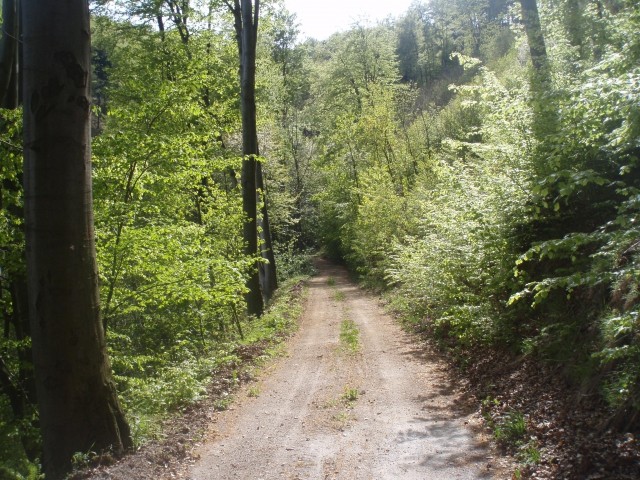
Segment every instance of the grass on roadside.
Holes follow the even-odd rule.
[[[492,430],[495,440],[504,448],[512,452],[522,465],[534,465],[540,462],[541,458],[541,454],[536,440],[528,435],[527,422],[525,416],[522,412],[515,410],[510,411],[503,415],[496,415],[491,413],[492,407],[498,406],[498,401],[488,396],[482,403],[483,416],[486,423]],[[514,474],[514,478],[520,478],[521,474],[518,468]]]
[[[256,385],[254,385],[248,389],[247,396],[249,397],[256,398],[260,396],[261,390],[260,392],[260,387]]]

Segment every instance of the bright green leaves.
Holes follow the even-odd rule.
[[[241,164],[237,153],[223,146],[238,124],[236,104],[237,65],[235,43],[221,34],[209,32],[191,36],[186,45],[174,29],[161,34],[150,29],[100,18],[95,21],[94,45],[108,59],[102,91],[106,100],[100,131],[93,141],[95,218],[103,317],[109,339],[115,373],[130,413],[137,412],[141,419],[133,418],[134,430],[144,432],[147,415],[155,415],[198,398],[216,360],[201,359],[234,337],[242,306],[246,272],[250,261],[242,254],[242,214],[239,196],[230,174]]]
[[[396,241],[404,237],[409,226],[404,215],[406,208],[406,200],[398,195],[390,176],[384,167],[379,166],[370,168],[364,171],[361,178],[360,199],[357,216],[352,225],[346,224],[342,233],[343,246],[348,253],[347,258],[353,265],[357,265],[368,278],[373,281],[380,281],[384,276],[384,267]]]
[[[614,312],[604,317],[601,322],[603,348],[592,356],[606,369],[610,371],[604,382],[603,389],[606,398],[613,406],[620,407],[630,406],[635,409],[640,409],[640,393],[638,389],[640,378],[640,344],[637,337],[637,333],[640,329],[639,314],[637,307],[622,314]]]
[[[22,145],[21,110],[8,110],[0,109],[0,156],[2,160],[0,164],[0,178],[3,182],[0,188],[0,244],[5,256],[2,261],[3,267],[13,269],[19,266],[23,246],[22,219],[18,212],[22,210]]]

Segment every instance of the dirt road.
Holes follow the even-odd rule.
[[[471,431],[472,418],[462,413],[459,398],[438,359],[427,358],[387,315],[383,313],[375,300],[351,283],[343,269],[323,262],[319,265],[320,274],[311,281],[305,313],[298,333],[289,346],[289,355],[278,361],[260,382],[246,388],[233,408],[218,415],[206,440],[197,452],[199,459],[188,474],[192,480],[234,479],[477,479],[500,478],[492,471],[490,455]],[[340,339],[341,325],[351,319],[359,332],[359,352],[353,353]]]

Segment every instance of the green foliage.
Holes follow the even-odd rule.
[[[302,313],[303,305],[303,300],[306,295],[306,288],[303,283],[307,277],[301,276],[288,279],[280,286],[266,312],[260,319],[252,321],[248,324],[250,328],[245,337],[244,343],[248,344],[266,340],[272,342],[293,332],[297,326],[297,321]]]
[[[93,61],[93,151],[94,211],[103,321],[116,380],[137,444],[158,433],[158,419],[204,397],[211,375],[222,369],[233,369],[243,360],[236,351],[241,345],[270,344],[293,329],[300,310],[299,287],[277,296],[269,312],[256,322],[245,318],[243,297],[248,268],[255,261],[243,254],[241,198],[235,177],[241,162],[237,89],[237,50],[232,23],[216,8],[204,15],[202,2],[191,3],[188,26],[177,16],[170,16],[161,2],[128,2],[107,5],[102,2],[93,9],[92,25]],[[31,372],[26,359],[30,345],[12,298],[13,281],[23,273],[24,242],[23,237],[21,173],[21,111],[1,111],[0,122],[0,304],[6,333],[0,340],[3,374],[7,373],[11,386],[3,384],[0,399],[0,428],[13,443],[0,442],[5,474],[28,477],[31,466],[19,441],[37,443],[37,435],[30,439],[34,418],[16,419],[4,390],[14,386],[21,393]],[[298,213],[302,175],[290,183],[286,165],[263,158],[266,188],[264,194],[270,207],[281,282],[311,270],[310,258],[299,225],[305,222]],[[266,9],[267,36],[278,39],[280,50],[262,64],[258,90],[261,101],[271,97],[267,89],[275,84],[268,75],[286,55],[291,65],[301,65],[300,50],[288,56],[287,48],[293,49],[291,23],[277,6]],[[299,96],[286,91],[286,101],[299,101],[306,85],[293,75],[284,84],[300,88]],[[265,115],[264,132],[272,128],[273,117]],[[76,464],[84,463],[88,454],[78,454]],[[299,186],[298,193],[287,191],[292,182]],[[270,152],[268,140],[263,151]]]
[[[0,340],[0,367],[2,371],[3,381],[0,389],[0,477],[11,479],[40,479],[40,468],[34,456],[39,449],[40,435],[36,428],[37,414],[34,406],[26,399],[24,394],[33,371],[30,362],[31,341],[26,332],[25,318],[20,313],[23,305],[15,305],[15,295],[23,285],[25,272],[24,257],[24,234],[22,172],[22,138],[21,109],[7,110],[1,109],[0,114],[0,200],[0,310],[4,327]],[[12,401],[18,403],[20,407],[12,406]]]
[[[136,446],[161,433],[158,420],[206,396],[206,388],[213,376],[222,371],[233,371],[234,375],[247,366],[238,353],[239,349],[270,345],[274,347],[286,336],[294,330],[301,312],[304,298],[303,276],[284,282],[278,290],[268,310],[259,319],[243,321],[244,339],[234,337],[225,342],[208,342],[206,348],[195,354],[190,341],[186,340],[165,353],[145,356],[131,356],[122,351],[112,353],[115,372],[123,372],[115,377],[131,427]],[[228,393],[216,403],[223,410],[232,400]],[[118,343],[128,341],[122,338],[116,338]],[[269,355],[268,349],[263,355]]]
[[[3,282],[9,283],[15,274],[24,271],[23,256],[24,246],[23,220],[20,214],[22,210],[22,138],[21,109],[11,110],[0,109],[0,155],[2,159],[0,163],[0,178],[2,182],[0,189],[0,235],[1,263],[0,277]],[[0,292],[0,305],[10,310],[11,301],[6,296],[8,292],[3,289]]]
[[[226,184],[226,170],[237,163],[237,156],[225,152],[217,136],[232,124],[221,123],[220,118],[230,117],[224,99],[212,106],[213,92],[223,93],[235,79],[232,70],[222,65],[211,65],[212,56],[202,56],[199,62],[190,59],[177,36],[169,35],[163,40],[143,27],[132,28],[119,35],[120,46],[103,43],[110,56],[109,77],[117,79],[105,88],[110,101],[104,131],[94,142],[94,165],[97,242],[102,278],[105,324],[135,340],[131,345],[142,355],[173,348],[172,343],[195,337],[193,353],[204,346],[213,332],[225,333],[231,320],[231,310],[239,307],[244,287],[244,273],[251,260],[242,257],[242,245],[238,234],[242,220],[237,193]],[[205,35],[189,43],[192,54],[214,46],[204,43],[212,39]],[[102,18],[97,44],[117,26]],[[214,45],[223,55],[232,45],[220,37]],[[210,75],[212,69],[229,72],[227,77]],[[152,68],[158,64],[166,64],[166,69]]]
[[[494,437],[500,442],[513,445],[521,442],[525,436],[527,431],[526,426],[526,422],[523,414],[517,411],[513,411],[508,413],[505,417],[498,422],[494,429]]]
[[[475,1],[416,3],[391,31],[398,36],[395,59],[374,40],[390,34],[380,27],[365,31],[361,25],[323,45],[310,45],[316,78],[301,114],[317,122],[319,148],[314,163],[320,174],[312,198],[317,208],[319,236],[329,254],[346,261],[370,286],[390,290],[391,304],[456,350],[491,344],[562,364],[569,378],[586,386],[598,386],[614,410],[631,412],[638,410],[638,261],[639,154],[640,119],[637,100],[640,95],[638,31],[639,9],[630,3],[607,5],[562,1],[542,4],[541,16],[549,54],[550,80],[541,91],[539,81],[528,76],[524,30],[507,19],[515,15],[506,2]],[[385,61],[385,76],[371,78],[364,74],[373,52]]]
[[[555,172],[536,181],[532,206],[533,244],[518,260],[515,274],[525,282],[523,289],[512,295],[510,303],[528,302],[549,320],[540,322],[540,334],[533,343],[548,350],[574,340],[582,332],[592,332],[580,346],[576,345],[568,355],[588,366],[581,375],[593,377],[599,373],[606,379],[602,384],[603,391],[613,407],[625,409],[640,407],[638,385],[638,347],[636,254],[638,202],[638,109],[635,100],[640,93],[640,81],[636,67],[631,67],[629,56],[621,54],[623,48],[637,59],[637,49],[633,41],[621,40],[625,33],[638,26],[638,9],[630,9],[620,15],[599,20],[610,39],[607,54],[574,75],[574,84],[566,88],[562,102],[560,131],[543,145],[541,152],[555,168]]]
[[[313,252],[309,250],[305,251],[300,251],[292,241],[284,245],[281,243],[274,244],[274,252],[276,260],[278,277],[279,282],[300,276],[305,276],[315,274],[315,269],[312,263]]]
[[[0,463],[0,478],[10,480],[37,480],[43,478],[39,465],[29,460],[23,448],[23,437],[30,437],[34,442],[38,442],[39,434],[34,427],[30,419],[24,419],[18,420],[14,418],[7,398],[3,394],[0,398],[0,457],[2,460]]]
[[[406,201],[408,205],[404,209],[415,224],[410,233],[396,241],[384,268],[386,281],[397,286],[397,293],[393,295],[394,306],[409,312],[415,317],[426,318],[440,337],[457,339],[463,346],[492,341],[497,337],[509,337],[508,326],[501,321],[502,300],[510,289],[511,266],[516,254],[508,239],[514,234],[509,220],[523,216],[522,202],[526,201],[527,165],[525,132],[516,126],[515,130],[510,120],[528,115],[528,110],[518,92],[509,92],[493,73],[483,67],[475,84],[457,88],[458,97],[441,115],[458,119],[460,127],[451,128],[452,122],[443,128],[443,134],[458,135],[460,131],[473,131],[466,139],[445,138],[439,150],[439,159],[431,161],[425,176],[418,177],[417,184]],[[472,117],[464,112],[469,109],[476,111]]]
[[[103,314],[114,372],[137,445],[158,433],[158,418],[204,397],[210,379],[218,370],[235,369],[243,360],[237,355],[238,346],[274,341],[292,328],[299,312],[298,299],[290,292],[277,296],[271,309],[261,319],[250,322],[243,313],[246,273],[253,260],[243,255],[241,198],[233,172],[239,170],[241,156],[235,135],[240,126],[237,110],[237,47],[229,24],[222,30],[192,28],[188,40],[175,27],[159,32],[147,26],[104,17],[94,17],[94,59],[99,72],[102,107],[97,113],[100,130],[93,143],[95,216]],[[291,202],[279,186],[270,181],[269,186],[275,192],[273,229],[282,240],[276,247],[279,259],[283,259],[282,280],[308,269],[308,256],[294,250],[295,236],[288,233]],[[269,161],[263,165],[268,178]]]
[[[396,26],[398,33],[397,51],[403,81],[415,82],[422,87],[428,87],[424,93],[440,104],[445,104],[451,98],[446,88],[452,81],[456,81],[463,73],[459,63],[451,54],[456,52],[493,62],[507,53],[514,42],[514,36],[509,27],[509,18],[508,1],[466,0],[432,0],[428,2],[414,2],[405,15],[401,18]]]

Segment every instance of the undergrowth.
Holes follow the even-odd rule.
[[[298,319],[302,312],[305,289],[303,285],[306,277],[299,276],[283,283],[265,314],[257,319],[243,319],[244,340],[237,333],[223,342],[210,341],[200,354],[184,352],[179,361],[167,363],[147,376],[139,377],[116,376],[122,401],[130,423],[136,447],[161,435],[161,420],[176,412],[181,411],[208,396],[207,387],[220,371],[232,376],[228,385],[231,389],[239,384],[242,372],[250,365],[278,354],[277,345],[295,330]],[[215,400],[217,407],[224,410],[233,399],[227,391],[221,398]]]

